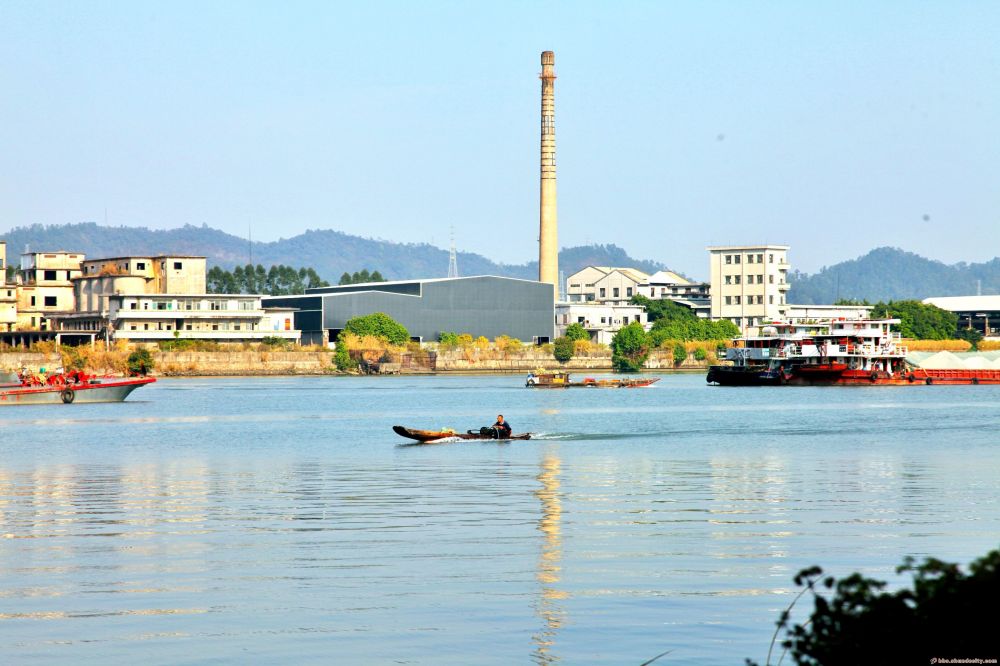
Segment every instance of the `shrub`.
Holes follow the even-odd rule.
[[[590,336],[585,329],[580,323],[572,323],[566,328],[565,337],[573,341],[590,341]]]
[[[705,361],[707,357],[707,351],[702,347],[697,347],[694,351],[694,356],[695,360],[700,361]]]
[[[522,349],[522,343],[519,339],[510,337],[502,334],[495,339],[495,344],[498,350],[506,354],[519,353]]]
[[[261,339],[260,344],[265,347],[268,347],[284,349],[290,346],[290,341],[284,338],[273,336],[266,336]]]
[[[453,332],[439,332],[438,341],[442,349],[456,349],[460,344],[460,336]]]
[[[978,347],[984,338],[983,334],[976,329],[970,327],[960,329],[958,333],[958,338],[970,343],[971,347],[971,351],[978,351]]]
[[[381,338],[394,345],[405,345],[409,339],[408,330],[385,313],[377,312],[371,314],[352,318],[347,321],[343,330],[358,336],[364,336],[369,335]]]
[[[575,340],[573,344],[574,346],[574,355],[579,356],[589,355],[596,347],[596,346],[589,338],[585,340]]]
[[[142,375],[144,376],[154,368],[154,361],[149,350],[143,347],[135,350],[127,356],[127,367],[130,375]]]
[[[811,591],[814,601],[814,609],[808,621],[791,627],[789,621],[791,606],[782,613],[778,623],[779,631],[784,628],[786,637],[782,644],[798,665],[850,664],[933,664],[941,656],[996,655],[995,608],[1000,589],[1000,551],[994,550],[970,564],[968,575],[956,565],[931,558],[916,566],[912,558],[906,558],[896,573],[910,573],[913,579],[912,589],[904,587],[893,593],[885,592],[886,583],[854,573],[839,580],[832,577],[823,578],[819,567],[802,570],[795,578],[796,585],[806,585],[799,596]],[[828,590],[833,590],[832,599],[816,593],[820,584]]]
[[[678,341],[673,345],[672,354],[675,365],[681,365],[687,358],[687,350],[683,342]]]
[[[639,322],[633,322],[622,328],[616,333],[612,340],[612,365],[617,372],[636,372],[640,370],[648,357],[650,346],[649,336]]]
[[[553,344],[553,355],[556,360],[561,363],[565,363],[572,359],[574,351],[574,341],[567,336],[556,338]]]
[[[334,355],[334,363],[337,369],[342,372],[346,372],[355,369],[358,365],[357,361],[351,358],[346,344],[338,338]]]

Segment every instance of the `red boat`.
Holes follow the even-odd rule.
[[[50,375],[45,378],[33,375],[23,375],[19,385],[0,387],[0,405],[50,404],[94,403],[101,402],[121,402],[138,387],[155,382],[155,377],[99,377],[87,375],[79,370],[68,373],[61,373]]]

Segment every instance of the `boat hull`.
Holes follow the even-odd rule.
[[[447,430],[435,431],[412,429],[397,425],[393,427],[393,431],[400,436],[420,442],[429,442],[452,438],[464,440],[506,441],[517,440],[527,440],[531,438],[530,433],[526,433],[513,435],[507,438],[497,438],[483,435],[477,432],[468,431],[464,433],[455,432]]]
[[[875,386],[890,385],[901,386],[924,385],[959,385],[1000,384],[1000,370],[940,370],[916,368],[910,372],[893,374],[853,370],[841,370],[834,368],[828,370],[808,371],[793,369],[790,373],[778,375],[770,374],[764,369],[720,366],[711,366],[705,381],[724,386],[758,386],[781,385],[820,386]]]
[[[0,405],[32,405],[122,402],[138,387],[155,382],[155,378],[141,378],[114,380],[98,380],[80,384],[31,386],[0,390]]]
[[[640,379],[587,379],[581,382],[549,383],[539,383],[527,382],[525,386],[529,388],[550,389],[583,388],[642,388],[650,386],[659,381],[659,378],[644,378]]]

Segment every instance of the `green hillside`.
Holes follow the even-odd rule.
[[[13,260],[28,246],[33,251],[79,251],[90,257],[169,253],[207,256],[209,265],[228,269],[248,263],[251,247],[247,240],[209,227],[188,225],[170,230],[153,230],[142,227],[106,227],[91,222],[65,225],[34,225],[15,228],[0,237],[7,241],[9,258]],[[297,236],[272,242],[253,242],[253,264],[313,267],[327,282],[336,283],[344,272],[352,273],[362,269],[377,270],[388,279],[434,278],[447,276],[449,255],[446,250],[426,244],[404,244],[354,236],[331,230],[310,230]],[[560,253],[560,268],[568,275],[590,264],[601,265],[632,266],[651,273],[666,267],[656,262],[632,259],[622,248],[613,245],[592,245],[562,249]],[[537,262],[522,264],[504,264],[478,254],[459,252],[458,265],[461,275],[496,275],[532,279],[537,278]]]

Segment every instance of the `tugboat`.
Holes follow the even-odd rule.
[[[638,388],[647,387],[657,382],[660,378],[627,378],[599,379],[588,377],[580,382],[571,382],[570,373],[562,371],[547,371],[542,368],[529,374],[524,385],[529,388],[572,388],[576,387],[595,388]]]
[[[942,383],[963,384],[1000,384],[1000,370],[939,370],[914,367],[907,362],[908,349],[902,343],[900,334],[892,331],[892,325],[900,323],[900,319],[873,319],[855,320],[837,319],[808,324],[774,323],[762,327],[762,335],[734,338],[733,346],[727,349],[725,358],[733,364],[710,366],[706,382],[727,386],[806,385],[899,385]]]

